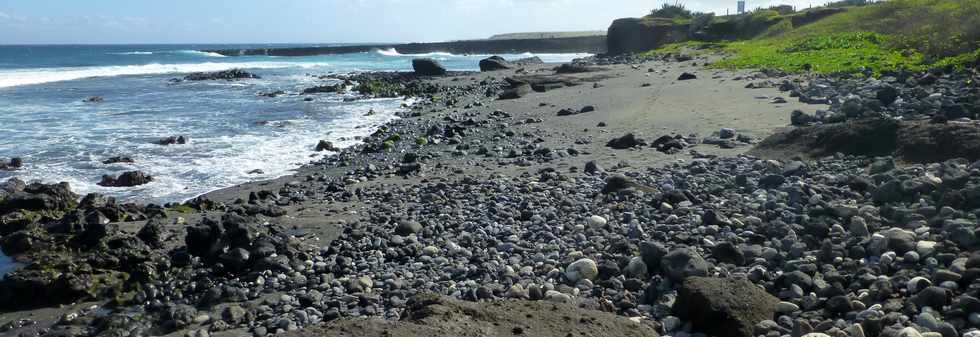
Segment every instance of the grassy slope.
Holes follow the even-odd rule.
[[[980,55],[980,0],[892,0],[872,5],[852,8],[846,11],[800,27],[793,27],[789,20],[784,20],[753,39],[725,43],[721,48],[733,55],[715,66],[738,68],[774,68],[795,72],[807,70],[824,73],[845,72],[858,72],[867,67],[875,72],[904,68],[914,70],[973,61]],[[678,48],[678,46],[666,46],[664,51]]]

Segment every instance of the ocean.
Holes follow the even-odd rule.
[[[351,94],[319,94],[308,102],[298,92],[324,82],[315,75],[364,71],[411,71],[411,58],[422,56],[435,58],[450,70],[478,70],[478,61],[490,55],[456,55],[445,53],[402,55],[391,49],[365,53],[308,57],[275,57],[263,56],[229,57],[198,51],[210,49],[289,47],[297,45],[80,45],[78,46],[0,46],[0,160],[12,157],[23,158],[25,165],[20,171],[0,172],[0,183],[14,176],[26,181],[68,182],[78,194],[97,192],[126,201],[163,203],[184,201],[210,191],[247,182],[281,177],[324,154],[313,151],[317,141],[324,139],[342,147],[354,145],[356,136],[366,136],[395,117],[403,99],[344,100]],[[258,75],[261,79],[238,81],[170,82],[191,72],[227,70],[240,67]],[[154,177],[152,184],[130,188],[106,188],[97,185],[103,175],[141,169]],[[509,59],[537,56],[548,62],[566,62],[585,54],[531,54],[501,55]],[[189,145],[163,146],[154,143],[161,138],[179,135],[191,137]],[[105,159],[121,155],[136,159],[132,164],[102,164]],[[281,90],[289,94],[273,98],[260,97],[258,93]],[[82,102],[93,95],[105,98],[101,103]]]

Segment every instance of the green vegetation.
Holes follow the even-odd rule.
[[[665,18],[674,19],[678,18],[685,19],[690,19],[699,14],[700,13],[695,13],[685,8],[684,4],[679,4],[677,3],[673,4],[663,3],[660,9],[656,9],[652,10],[648,17],[659,18]]]
[[[428,139],[425,137],[417,137],[415,141],[417,146],[424,146],[428,144]]]
[[[197,209],[190,205],[184,204],[180,204],[182,205],[177,205],[170,208],[170,210],[179,213],[187,214],[192,213],[194,213],[198,211]]]
[[[919,70],[974,62],[980,55],[980,0],[894,0],[871,4],[863,0],[846,0],[830,4],[831,8],[847,6],[845,11],[815,21],[807,19],[807,11],[785,15],[772,10],[761,10],[731,19],[719,17],[722,26],[726,20],[737,20],[741,17],[750,17],[747,22],[771,22],[767,27],[750,37],[738,37],[722,42],[722,51],[731,56],[713,65],[725,68],[772,68],[793,72],[810,71],[822,73],[857,73],[869,70],[873,73],[898,69]],[[665,46],[652,53],[675,52],[706,44],[695,42]],[[729,24],[726,28],[741,31],[739,26]]]

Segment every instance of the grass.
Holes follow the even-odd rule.
[[[720,42],[720,49],[731,56],[713,65],[724,68],[770,68],[793,72],[811,71],[821,73],[860,73],[868,70],[876,74],[886,71],[901,69],[916,70],[975,62],[980,56],[980,0],[892,0],[868,5],[849,7],[846,11],[794,28],[792,17],[800,14],[780,15],[766,10],[746,17],[760,16],[753,21],[770,20],[777,21],[750,38]],[[651,53],[675,52],[704,44],[696,42],[665,46]]]

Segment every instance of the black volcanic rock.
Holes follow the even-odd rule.
[[[482,60],[479,63],[480,71],[484,72],[509,69],[511,66],[507,60],[502,57],[498,56],[492,56]]]
[[[261,77],[241,69],[231,69],[231,70],[212,72],[200,72],[189,74],[182,79],[189,81],[225,80],[252,79],[257,79]]]
[[[412,60],[412,64],[414,71],[416,75],[425,76],[438,76],[445,75],[447,71],[439,62],[433,59],[429,58],[418,58]]]

